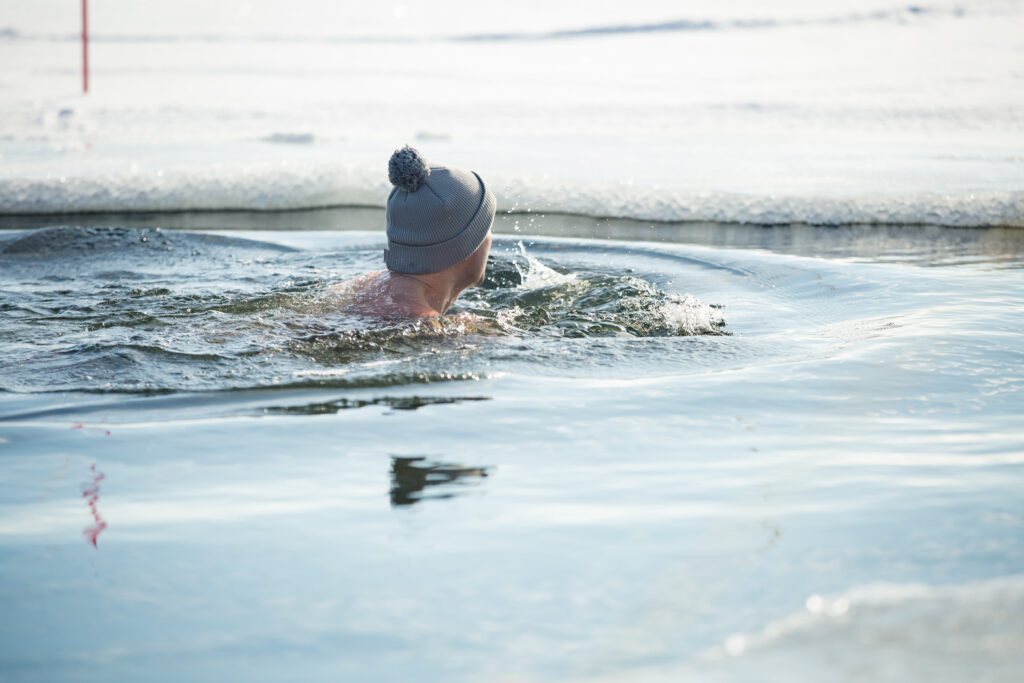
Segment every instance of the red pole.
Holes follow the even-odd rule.
[[[83,59],[82,63],[83,75],[83,93],[88,93],[88,32],[87,9],[87,0],[82,0],[82,53]]]

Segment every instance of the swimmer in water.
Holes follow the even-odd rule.
[[[372,317],[417,319],[443,316],[462,291],[481,284],[484,280],[496,207],[495,197],[475,172],[441,166],[429,166],[415,148],[407,146],[394,152],[389,162],[389,178],[394,187],[387,200],[386,217],[387,248],[383,251],[386,270],[374,272],[332,289],[346,300],[346,308],[353,313]]]

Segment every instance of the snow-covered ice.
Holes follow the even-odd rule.
[[[769,223],[933,223],[949,225],[1024,225],[1024,7],[1018,2],[986,0],[913,6],[878,0],[754,2],[522,2],[493,11],[462,0],[396,5],[299,1],[136,3],[120,0],[92,4],[91,93],[80,94],[79,4],[65,0],[7,0],[0,24],[0,211],[9,213],[240,208],[273,209],[346,205],[382,205],[387,190],[386,159],[396,145],[414,143],[430,160],[475,168],[493,185],[502,210],[581,213],[658,220],[706,220]]]

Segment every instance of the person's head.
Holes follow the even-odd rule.
[[[484,281],[486,276],[486,268],[492,240],[490,232],[488,232],[482,242],[472,254],[454,267],[459,271],[456,283],[461,290],[481,285]]]
[[[407,146],[394,152],[389,162],[389,178],[394,187],[387,200],[386,225],[388,244],[384,252],[385,264],[390,271],[413,275],[450,271],[464,288],[479,284],[483,281],[490,244],[490,233],[496,210],[496,199],[477,173],[443,166],[429,166],[415,149]]]

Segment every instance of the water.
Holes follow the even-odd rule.
[[[314,253],[262,242],[151,230],[59,227],[44,229],[6,242],[1,258],[17,294],[3,303],[9,322],[4,333],[13,350],[3,388],[12,391],[79,390],[145,392],[261,388],[276,386],[382,386],[463,377],[471,379],[486,376],[508,362],[571,364],[574,354],[587,366],[592,348],[571,353],[563,340],[612,338],[600,345],[616,356],[646,352],[633,344],[640,339],[721,333],[722,314],[692,296],[667,294],[650,281],[604,266],[592,270],[550,269],[518,244],[517,250],[496,249],[485,285],[464,297],[451,320],[382,325],[345,312],[349,296],[331,286],[379,266],[380,248],[352,248]]]
[[[449,321],[378,326],[347,315],[328,285],[379,265],[380,232],[295,229],[379,224],[379,211],[341,211],[265,215],[275,229],[195,233],[152,226],[253,227],[246,214],[83,218],[70,227],[35,230],[27,218],[0,236],[0,344],[2,348],[0,548],[0,671],[13,680],[189,679],[318,680],[681,680],[1016,680],[1024,664],[1024,505],[1021,500],[1024,233],[1003,229],[662,225],[566,217],[504,218],[484,286],[462,297]]]
[[[1016,0],[970,0],[909,5],[894,0],[636,1],[530,0],[486,8],[461,0],[403,3],[249,0],[90,3],[90,93],[81,95],[78,4],[62,0],[6,0],[0,22],[0,527],[0,679],[19,681],[159,680],[696,681],[1020,681],[1024,648],[1022,281],[1024,257],[1024,9]],[[451,320],[395,325],[353,318],[330,285],[379,266],[387,157],[407,141],[432,161],[477,170],[499,197],[498,237],[485,286],[462,297]]]

